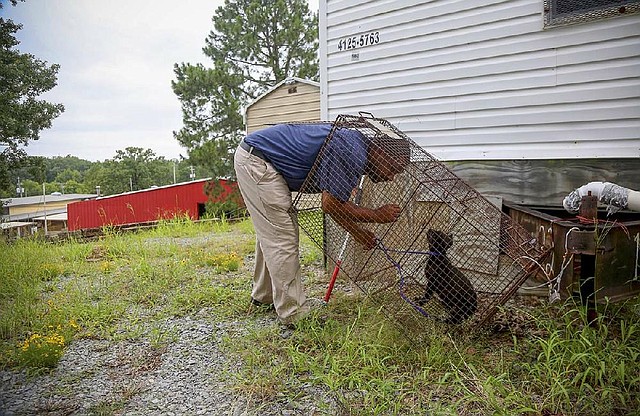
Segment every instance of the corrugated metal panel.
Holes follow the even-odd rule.
[[[68,227],[70,231],[82,229],[101,227],[107,225],[119,225],[153,221],[165,218],[186,215],[193,219],[199,219],[198,204],[203,204],[208,200],[203,188],[208,180],[200,180],[165,187],[133,192],[69,204],[67,208],[68,216]],[[224,199],[231,190],[231,184],[224,180],[219,180],[225,191],[219,197]]]
[[[321,87],[323,119],[333,119],[339,114],[353,114],[363,110],[388,119],[442,160],[579,158],[596,157],[640,157],[640,15],[624,16],[580,25],[543,29],[542,0],[491,1],[393,1],[329,0],[320,2]]]

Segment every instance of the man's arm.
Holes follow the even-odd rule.
[[[368,249],[375,247],[375,236],[372,232],[360,227],[358,223],[364,222],[387,223],[396,221],[400,215],[401,209],[398,205],[392,204],[384,205],[375,209],[371,209],[359,206],[349,201],[344,202],[339,200],[326,191],[323,191],[322,198],[322,210],[329,215],[342,227],[347,231],[361,244]]]

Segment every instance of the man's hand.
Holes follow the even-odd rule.
[[[325,190],[322,196],[322,208],[324,212],[328,214],[342,227],[351,234],[356,241],[368,250],[376,247],[376,237],[374,233],[368,230],[359,227],[358,223],[362,222],[375,223],[390,223],[395,221],[399,218],[401,211],[400,205],[392,204],[384,205],[376,209],[365,208],[348,201],[344,202],[337,199]]]
[[[375,209],[375,223],[387,223],[394,222],[398,219],[401,212],[401,208],[395,204],[387,204]]]
[[[360,244],[367,250],[373,249],[376,245],[376,237],[374,233],[366,229],[358,228],[356,232],[355,230],[352,234],[355,240]]]

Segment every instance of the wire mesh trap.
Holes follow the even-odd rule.
[[[544,253],[543,249],[529,233],[389,122],[373,117],[342,115],[337,117],[308,177],[293,202],[293,210],[297,215],[299,225],[324,252],[328,259],[339,266],[340,278],[347,277],[375,302],[383,307],[385,314],[412,334],[424,334],[438,322],[457,328],[480,327],[496,310],[510,298],[533,270]],[[321,197],[308,195],[318,193],[319,189],[336,189],[343,193],[342,200],[366,208],[375,209],[390,203],[401,207],[400,217],[394,222],[384,223],[364,222],[357,225],[375,234],[376,242],[374,249],[363,248],[342,226],[348,218],[339,214],[323,215]],[[362,163],[363,150],[369,159]]]

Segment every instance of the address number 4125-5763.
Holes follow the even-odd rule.
[[[380,41],[379,31],[358,35],[347,37],[341,38],[338,42],[338,50],[340,51],[353,49],[373,45],[378,44]]]

